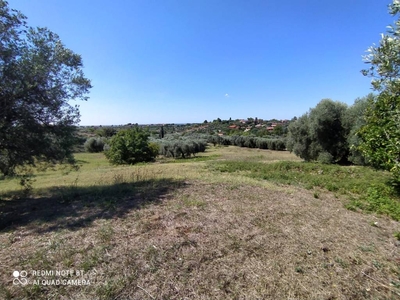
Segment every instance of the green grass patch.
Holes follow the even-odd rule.
[[[301,186],[308,189],[321,188],[339,194],[347,196],[349,201],[346,205],[347,208],[354,210],[360,209],[366,212],[372,212],[389,216],[395,220],[400,221],[400,201],[398,192],[394,186],[390,184],[391,175],[387,172],[373,170],[368,167],[331,165],[314,163],[283,161],[274,163],[261,163],[245,161],[226,161],[222,162],[215,162],[208,167],[214,171],[233,173],[239,174],[262,180],[266,180],[281,184]]]
[[[214,160],[220,157],[222,155],[214,154],[213,154],[211,155],[194,156],[183,158],[173,158],[159,157],[157,160],[158,162],[163,163],[179,163],[196,162],[200,162]]]

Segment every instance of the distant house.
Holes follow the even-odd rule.
[[[275,127],[270,126],[266,128],[268,131],[273,131]]]
[[[238,126],[236,125],[231,125],[227,128],[234,129],[238,128]]]

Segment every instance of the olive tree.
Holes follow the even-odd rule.
[[[397,18],[393,25],[389,26],[386,34],[382,34],[379,46],[372,46],[367,50],[368,54],[364,56],[364,61],[371,66],[362,71],[363,75],[372,77],[372,86],[374,90],[378,92],[376,99],[370,101],[369,106],[366,110],[365,118],[366,124],[359,130],[358,134],[361,139],[360,145],[358,149],[364,154],[370,164],[375,167],[391,171],[395,178],[400,179],[400,54],[400,18]],[[394,0],[389,7],[389,13],[394,17],[399,16],[400,10],[400,0]]]
[[[357,98],[352,106],[350,106],[346,112],[344,121],[345,125],[348,130],[347,142],[349,146],[349,153],[348,160],[352,163],[358,165],[365,165],[368,163],[363,154],[359,149],[361,142],[362,142],[360,136],[356,133],[366,124],[365,117],[366,109],[371,102],[375,101],[376,96],[371,93],[366,96],[361,98]]]
[[[310,109],[309,113],[305,114],[295,121],[290,124],[288,128],[289,133],[288,138],[288,149],[307,161],[322,159],[325,163],[329,157],[330,162],[346,162],[348,154],[347,134],[348,130],[345,125],[344,118],[347,108],[346,104],[328,99],[322,99],[315,108]]]
[[[79,121],[80,116],[78,106],[73,106],[68,102],[75,99],[86,100],[86,95],[91,87],[90,81],[84,77],[82,60],[80,56],[64,46],[58,35],[45,28],[34,28],[27,26],[25,16],[20,12],[9,8],[8,4],[5,0],[0,0],[0,172],[4,175],[13,175],[19,166],[29,165],[33,166],[39,161],[54,162],[73,162],[73,149],[76,139],[76,125]]]

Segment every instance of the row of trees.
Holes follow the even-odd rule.
[[[241,147],[254,148],[276,150],[286,150],[286,142],[284,138],[275,138],[277,139],[270,138],[266,138],[247,136],[222,136],[214,135],[208,137],[208,142],[214,145],[231,145]]]
[[[201,152],[205,152],[207,146],[207,142],[203,140],[198,140],[183,139],[179,140],[161,140],[156,142],[159,146],[159,154],[167,157],[182,158],[186,158],[191,156],[191,155],[195,156],[196,154]]]

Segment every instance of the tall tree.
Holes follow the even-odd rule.
[[[364,61],[371,66],[362,71],[363,75],[372,77],[372,83],[373,89],[379,93],[375,99],[371,100],[367,109],[365,118],[366,124],[362,126],[358,133],[361,139],[360,150],[365,156],[370,164],[377,168],[385,169],[391,171],[395,178],[400,179],[400,18],[398,18],[393,25],[389,26],[386,34],[382,34],[379,46],[372,46],[367,50],[368,54],[364,56]],[[394,0],[389,7],[389,13],[393,16],[398,16],[400,12],[400,0]]]
[[[162,124],[160,130],[159,134],[159,138],[162,139],[164,138],[164,128]]]
[[[45,28],[37,28],[27,27],[26,18],[21,12],[9,8],[8,4],[5,0],[0,0],[0,173],[7,175],[13,174],[18,166],[33,165],[38,161],[65,162],[73,162],[73,156],[72,149],[74,144],[76,127],[80,117],[78,106],[71,106],[67,101],[76,99],[87,100],[86,95],[91,87],[90,81],[84,77],[81,57],[63,45],[58,35]]]
[[[332,161],[342,163],[347,162],[348,150],[348,146],[346,141],[348,130],[345,125],[344,120],[344,116],[347,109],[346,104],[328,99],[322,99],[315,108],[310,109],[309,113],[304,115],[289,125],[288,149],[307,161],[319,159],[320,154],[324,157],[330,156]]]

